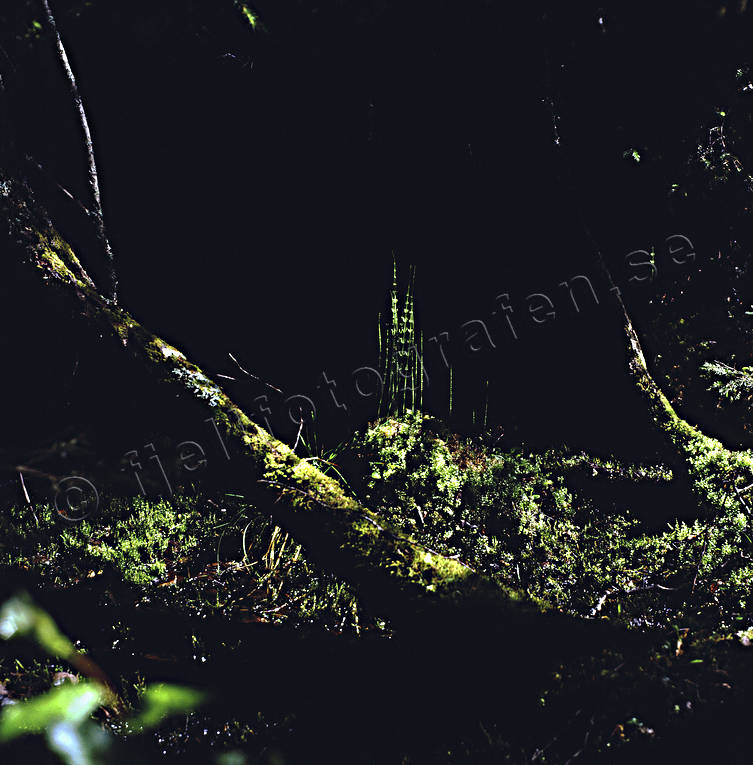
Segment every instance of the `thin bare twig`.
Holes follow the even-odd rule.
[[[745,500],[743,494],[753,488],[753,485],[749,485],[741,490],[736,486],[734,487],[738,500],[743,507],[750,516],[751,513],[751,509]]]
[[[232,353],[228,353],[228,355],[232,361],[233,361],[242,373],[260,383],[280,394],[284,395],[283,391],[258,377],[252,373],[248,372],[245,368],[244,369],[235,357],[234,357]]]
[[[59,183],[35,158],[30,155],[25,156],[26,161],[32,165],[55,185],[61,193],[62,193],[75,203],[87,217],[94,219],[97,215],[90,210],[76,197],[66,188]]]
[[[303,427],[304,421],[303,417],[299,422],[299,427],[297,435],[293,447],[292,446],[294,452],[297,447],[301,436],[301,435]]]
[[[27,489],[24,479],[23,475],[23,471],[19,470],[18,473],[22,489],[26,503],[29,508],[30,509],[35,520],[36,526],[39,527],[39,520]]]
[[[78,115],[83,135],[88,167],[88,180],[93,203],[93,217],[108,266],[108,278],[109,282],[107,292],[113,303],[117,302],[117,278],[114,265],[114,255],[107,234],[104,219],[100,188],[91,133],[86,113],[73,70],[70,64],[65,47],[58,30],[55,18],[48,0],[41,0],[42,6],[46,16],[48,25],[55,39],[58,56],[66,76]]]

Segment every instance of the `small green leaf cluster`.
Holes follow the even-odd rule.
[[[0,716],[0,745],[19,743],[28,745],[30,737],[42,737],[48,749],[67,765],[99,765],[103,763],[124,762],[127,755],[135,753],[91,719],[98,709],[119,704],[110,690],[98,681],[71,682],[65,682],[34,698],[5,705]],[[78,653],[70,642],[60,631],[50,615],[33,602],[27,594],[21,592],[0,605],[0,638],[7,640],[22,638],[48,654],[75,661]],[[145,687],[140,699],[139,710],[125,722],[124,733],[134,734],[157,728],[168,718],[195,710],[205,699],[204,693],[185,687],[163,684]]]
[[[745,367],[738,369],[719,361],[705,362],[701,367],[702,374],[710,381],[709,390],[716,391],[721,398],[734,402],[743,400],[750,401],[753,396],[753,368]]]

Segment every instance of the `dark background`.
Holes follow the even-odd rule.
[[[719,3],[583,3],[578,8],[493,2],[257,3],[260,24],[253,30],[232,2],[60,2],[54,4],[92,123],[109,228],[118,258],[122,303],[144,324],[182,349],[211,373],[236,374],[226,354],[233,352],[249,370],[291,394],[306,394],[316,402],[322,435],[333,440],[375,415],[374,403],[356,395],[352,374],[359,366],[376,364],[377,314],[386,310],[394,252],[403,284],[416,264],[417,319],[426,339],[447,330],[453,339],[454,423],[462,429],[481,416],[487,380],[489,425],[502,425],[508,437],[645,453],[656,448],[626,377],[615,307],[595,265],[582,221],[586,222],[613,268],[639,324],[655,320],[657,299],[685,290],[695,277],[694,311],[720,300],[706,267],[718,250],[740,235],[721,202],[669,195],[672,183],[686,182],[688,161],[718,107],[734,96],[735,72],[750,32],[750,14],[720,13]],[[84,165],[75,117],[51,40],[28,25],[42,14],[20,2],[15,14],[6,11],[6,45],[15,64],[13,94],[24,124],[20,143],[58,180],[86,199]],[[427,410],[448,415],[448,377],[435,346],[426,344]],[[497,348],[471,353],[463,349],[461,324],[473,318],[485,321]],[[68,234],[93,274],[99,273],[88,225],[67,213]],[[656,246],[658,275],[652,283],[627,280],[646,271],[624,268],[627,253]],[[666,236],[681,233],[694,242],[696,261],[677,267],[662,250]],[[545,292],[555,304],[556,319],[539,327],[527,313],[526,295]],[[253,413],[264,386],[228,383],[230,392]],[[577,313],[560,281],[588,275],[600,304],[579,284]],[[519,339],[514,342],[494,299],[508,292]],[[346,418],[321,384],[323,371],[337,384],[337,398],[351,407]],[[271,393],[269,401],[284,435],[285,409]],[[50,191],[50,207],[64,203]],[[636,148],[640,162],[624,156]]]

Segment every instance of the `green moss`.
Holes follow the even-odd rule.
[[[75,278],[65,262],[61,258],[55,248],[51,245],[47,239],[40,234],[37,252],[38,256],[43,260],[49,270],[59,279],[66,282],[70,281],[78,285],[80,284]]]
[[[74,525],[62,525],[53,508],[44,507],[37,514],[40,526],[32,526],[27,510],[10,510],[2,519],[4,541],[0,543],[0,562],[13,565],[20,562],[38,564],[44,572],[44,564],[54,561],[59,572],[72,580],[84,578],[98,572],[104,563],[119,571],[125,580],[142,585],[164,576],[171,556],[187,554],[196,547],[202,535],[201,520],[193,502],[189,500],[173,503],[165,501],[152,502],[137,497],[126,501],[114,499],[93,518]]]
[[[292,538],[254,508],[246,506],[243,500],[225,500],[222,507],[199,498],[176,498],[171,501],[138,499],[105,501],[95,517],[74,525],[61,521],[52,507],[37,507],[38,524],[26,508],[8,508],[0,517],[0,566],[11,565],[35,571],[51,584],[66,586],[86,580],[121,578],[135,586],[134,595],[167,608],[184,610],[192,614],[222,613],[230,618],[248,613],[250,601],[259,621],[317,623],[330,629],[336,625],[362,628],[373,624],[361,611],[352,589],[337,578],[311,565]]]
[[[219,387],[179,352],[140,326],[123,311],[108,304],[96,292],[77,280],[57,254],[40,241],[36,248],[43,279],[53,273],[60,285],[75,285],[79,297],[82,291],[94,310],[85,318],[102,330],[109,331],[134,354],[141,357],[158,382],[186,394],[186,399],[206,405],[223,437],[227,437],[228,450],[245,452],[247,485],[257,491],[259,480],[270,496],[286,501],[274,506],[277,517],[305,541],[329,549],[336,557],[330,561],[333,569],[346,576],[356,576],[368,559],[377,577],[388,572],[389,566],[382,565],[396,554],[395,536],[391,530],[385,529],[379,542],[371,551],[354,546],[355,540],[348,527],[359,514],[367,514],[356,501],[346,496],[339,485],[259,428],[245,433],[238,410]],[[430,474],[438,478],[438,489],[447,497],[459,488],[458,476],[453,476],[454,466],[441,449],[433,449]],[[413,597],[420,597],[421,589],[415,581],[407,581]],[[306,515],[318,512],[317,523],[312,523]]]
[[[380,518],[416,541],[417,546],[390,561],[399,576],[421,583],[428,591],[451,592],[454,585],[467,579],[472,569],[493,577],[511,601],[523,594],[544,608],[546,603],[578,616],[605,616],[634,625],[667,625],[679,615],[692,620],[692,614],[714,612],[707,625],[725,635],[747,610],[753,569],[746,561],[752,544],[748,518],[737,502],[728,501],[722,512],[704,513],[695,523],[676,522],[663,532],[646,534],[628,506],[616,511],[613,503],[598,505],[588,494],[569,488],[569,477],[576,468],[595,476],[645,483],[647,492],[673,479],[673,472],[665,466],[626,465],[615,459],[599,459],[586,455],[534,454],[521,451],[495,451],[453,437],[429,417],[410,413],[378,423],[355,441],[354,448],[364,463],[363,486],[368,502]],[[715,479],[721,469],[749,469],[747,453],[731,453],[714,440],[699,436],[688,441],[688,454],[692,452],[699,501],[724,506],[724,486]],[[415,515],[418,497],[427,512],[421,524]],[[677,611],[676,592],[685,592],[686,608]]]
[[[369,476],[366,483],[366,505],[379,506],[381,514],[404,532],[411,533],[427,525],[431,529],[445,528],[443,521],[453,517],[459,505],[463,474],[453,460],[438,422],[420,413],[410,411],[401,418],[386,419],[367,432],[356,445],[361,457],[369,461]]]
[[[684,462],[700,511],[715,514],[726,512],[727,508],[740,506],[735,490],[753,482],[753,453],[746,450],[735,451],[727,449],[717,440],[706,435],[679,416],[670,402],[651,376],[634,330],[626,317],[626,335],[629,341],[630,362],[629,367],[635,383],[647,403],[657,429],[662,432]]]

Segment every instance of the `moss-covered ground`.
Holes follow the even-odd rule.
[[[694,520],[687,520],[689,495],[667,465],[632,465],[579,453],[533,453],[522,447],[502,449],[483,437],[460,438],[432,417],[412,412],[381,420],[343,446],[339,465],[355,498],[428,552],[439,552],[572,616],[593,620],[607,619],[652,636],[651,647],[637,658],[606,651],[560,668],[540,691],[540,720],[524,730],[511,730],[503,720],[486,719],[438,744],[422,740],[396,758],[397,762],[451,761],[566,762],[576,755],[598,762],[635,761],[634,757],[656,757],[707,734],[718,756],[742,753],[750,735],[735,727],[750,691],[748,647],[753,636],[753,536],[744,496],[704,484],[701,470],[695,488],[705,495]],[[0,517],[0,565],[5,571],[22,568],[40,579],[49,595],[84,585],[101,599],[121,607],[156,609],[201,620],[220,617],[229,624],[274,624],[311,633],[390,640],[391,625],[363,608],[349,586],[307,562],[305,552],[260,509],[247,504],[241,495],[201,495],[159,500],[124,498],[105,501],[95,515],[77,524],[63,520],[51,507],[9,507]],[[215,750],[239,749],[253,762],[299,761],[285,747],[296,731],[295,715],[242,709],[235,721],[211,719],[197,712],[158,730],[154,744],[170,755],[196,751],[203,743]],[[15,655],[9,645],[0,661],[0,679],[10,700],[43,692],[68,665]],[[125,618],[112,632],[114,655],[138,649]],[[211,662],[216,647],[198,635],[186,635],[197,663]],[[129,703],[136,704],[143,682],[136,673],[120,679]],[[117,715],[105,723],[117,733]]]

